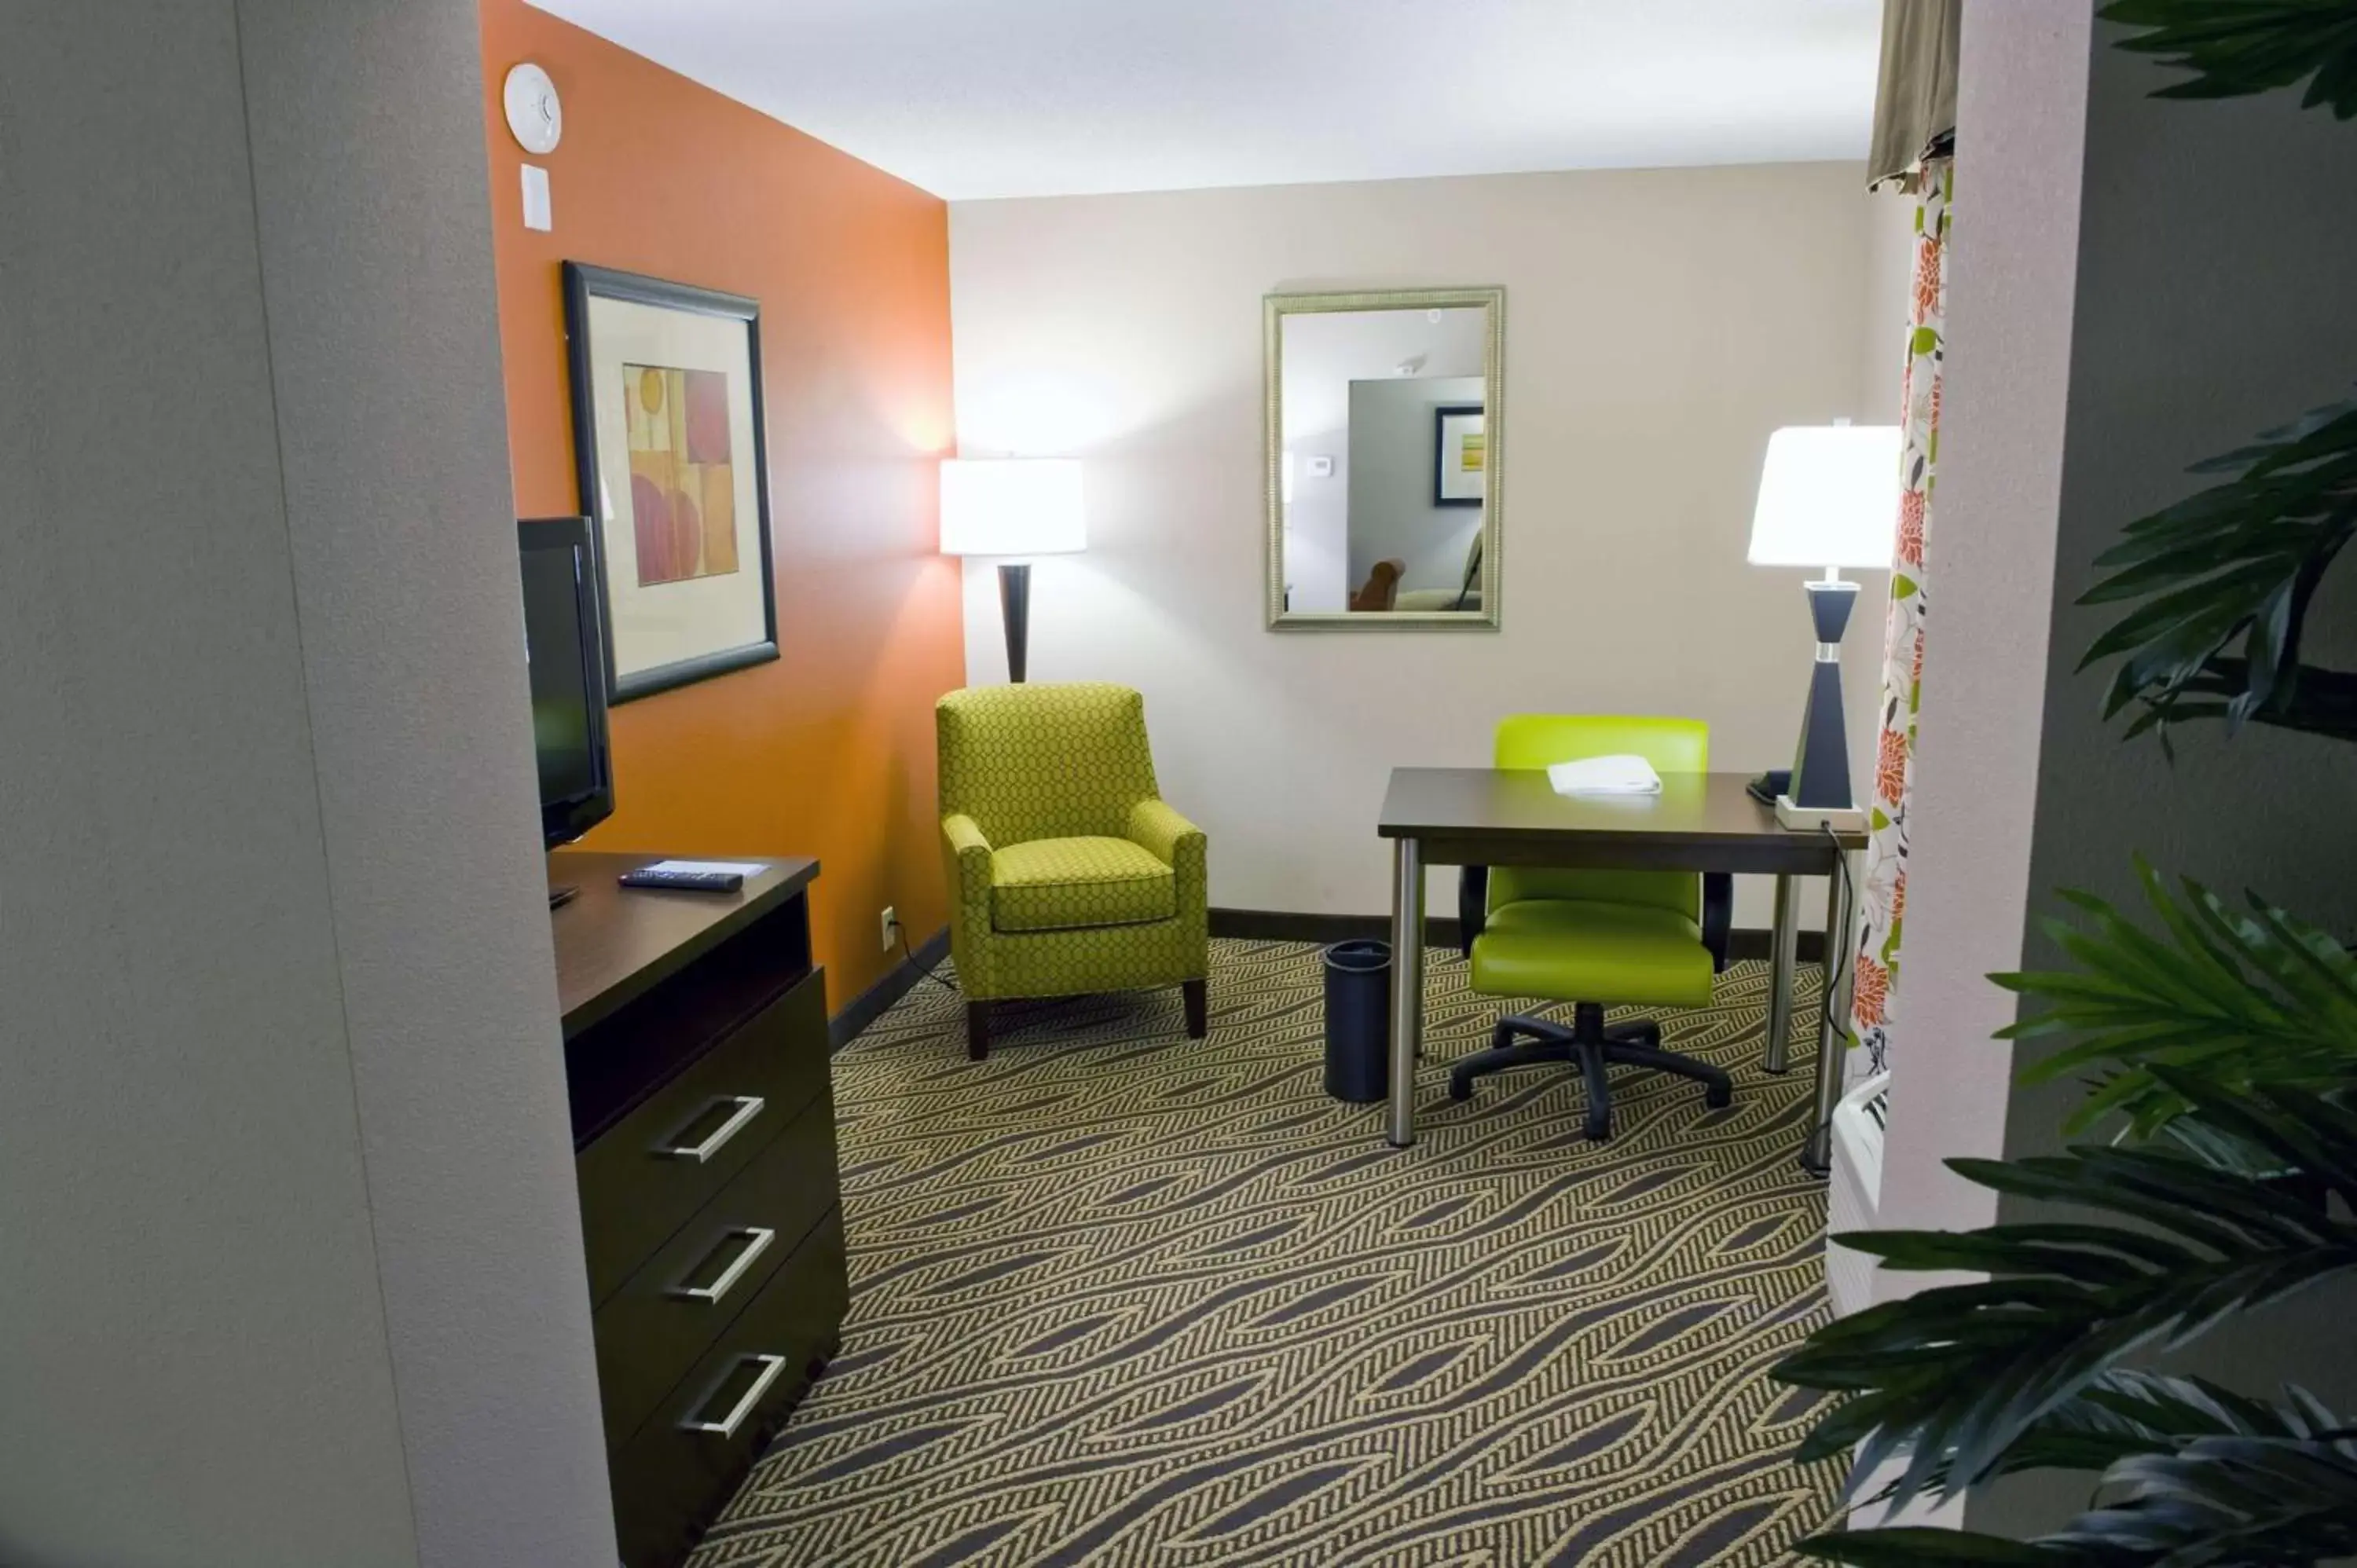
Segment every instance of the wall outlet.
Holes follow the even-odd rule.
[[[895,909],[888,905],[881,912],[880,920],[882,950],[890,952],[896,945],[896,933],[899,922]]]

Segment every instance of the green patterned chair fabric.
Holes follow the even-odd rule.
[[[997,931],[1053,931],[1170,919],[1177,910],[1175,869],[1127,838],[1079,836],[1019,843],[994,852],[992,923]]]
[[[1158,797],[1140,693],[1109,682],[1013,684],[952,692],[936,703],[940,796],[946,868],[952,894],[951,938],[959,981],[969,1001],[969,1051],[979,1059],[987,1047],[987,1003],[1013,998],[1061,996],[1178,984],[1186,986],[1190,1033],[1199,1034],[1209,961],[1205,836]]]

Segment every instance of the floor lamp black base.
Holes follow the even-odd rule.
[[[1009,682],[1018,684],[1026,681],[1028,656],[1028,624],[1030,569],[1029,563],[1000,563],[998,569]]]

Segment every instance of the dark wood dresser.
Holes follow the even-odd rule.
[[[550,858],[550,883],[577,886],[578,895],[552,912],[587,1273],[617,1528],[626,1568],[668,1568],[683,1559],[835,1347],[847,1298],[823,973],[811,963],[808,888],[819,868],[813,860],[777,861],[731,896],[619,888],[616,876],[655,857],[563,851]]]

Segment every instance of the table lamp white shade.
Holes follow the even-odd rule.
[[[1077,459],[1016,458],[952,459],[940,464],[940,549],[943,554],[1019,557],[1081,551],[1086,546],[1081,464]]]
[[[1898,426],[1827,425],[1782,427],[1772,433],[1764,462],[1747,557],[1755,565],[1813,568],[1889,568],[1893,554],[1900,496],[1900,431]]]

